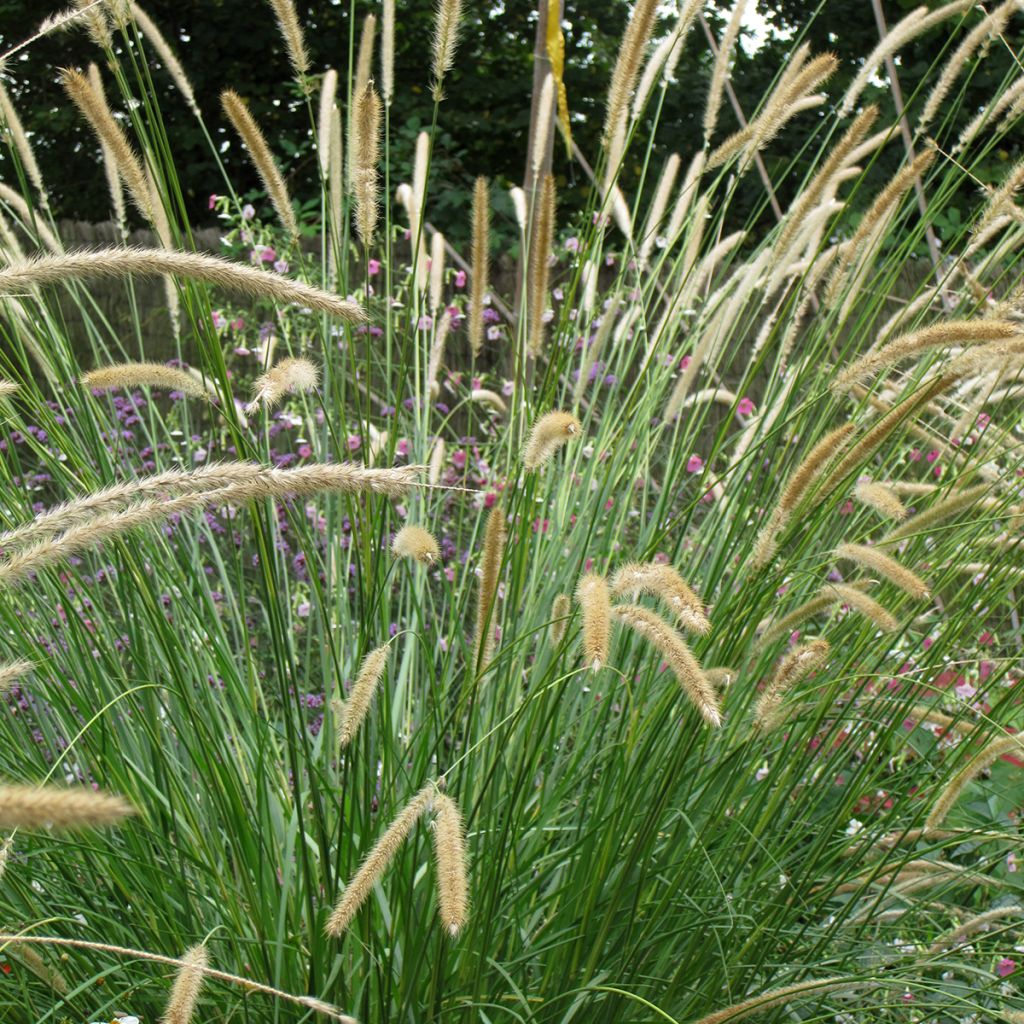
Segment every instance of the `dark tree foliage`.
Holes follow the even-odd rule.
[[[232,86],[247,100],[276,152],[296,198],[314,201],[317,170],[311,130],[311,109],[295,85],[269,5],[254,0],[148,0],[143,5],[175,48],[190,77],[210,134],[230,177],[243,194],[258,192],[258,180],[220,110],[219,91]],[[481,173],[505,186],[523,179],[530,101],[537,0],[467,1],[456,66],[446,84],[433,165],[430,216],[456,241],[467,235],[469,198],[474,178]],[[109,219],[109,205],[103,175],[96,173],[98,146],[58,83],[58,68],[104,59],[81,27],[40,40],[12,60],[2,74],[33,140],[58,216],[94,221]],[[870,0],[823,0],[817,7],[795,0],[760,5],[770,30],[753,55],[740,46],[732,77],[745,114],[753,115],[792,49],[806,37],[814,52],[835,51],[843,66],[828,88],[835,101],[879,37]],[[626,0],[565,0],[566,78],[575,141],[591,163],[597,160],[607,82],[630,7]],[[416,132],[428,126],[432,107],[428,82],[435,0],[397,0],[396,95],[390,114],[392,184],[408,179]],[[699,21],[688,37],[674,86],[665,92],[646,188],[651,188],[662,159],[674,150],[687,162],[700,145],[702,113],[711,63],[706,36]],[[164,120],[192,223],[209,224],[208,196],[223,189],[223,177],[202,130],[151,53]],[[325,3],[298,3],[317,76],[330,66],[346,71],[366,13],[380,13],[380,3]],[[802,173],[799,155],[818,130],[823,117],[811,111],[800,116],[764,155],[783,207]],[[1006,53],[971,63],[949,99],[949,120],[961,128],[994,91],[1013,63]],[[913,114],[924,99],[915,93],[930,64],[955,46],[955,18],[903,52],[898,72]],[[32,34],[42,17],[65,4],[0,0],[0,39],[5,48]],[[554,167],[565,221],[583,192],[583,172],[556,138]],[[743,215],[769,218],[763,185],[752,171],[739,185]],[[642,174],[642,147],[634,147],[622,180],[627,194],[635,191]],[[876,179],[883,182],[903,158],[902,148],[894,143],[877,162]],[[732,3],[709,0],[705,12],[713,32],[719,36]],[[890,26],[915,5],[911,0],[882,0]],[[495,190],[499,238],[511,215],[504,192]],[[738,126],[728,101],[720,115],[719,140]],[[872,87],[864,96],[891,111],[892,98],[885,87]],[[1016,52],[1023,37],[1018,17],[1007,40]],[[13,168],[0,148],[0,175],[11,181]],[[107,91],[123,109],[114,84],[107,74]],[[1014,154],[1000,148],[989,159],[1005,160]],[[656,90],[648,116],[660,100]],[[667,12],[660,31],[671,25]]]

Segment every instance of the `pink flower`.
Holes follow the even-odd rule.
[[[748,416],[753,412],[755,407],[753,402],[748,397],[742,397],[737,405],[737,413],[742,416]]]
[[[350,451],[357,451],[361,446],[361,438],[357,435],[350,435],[347,440],[347,445]]]
[[[277,257],[275,249],[271,246],[265,246],[260,253],[260,258],[263,263],[272,263],[276,261]]]
[[[217,198],[217,194],[210,194],[208,202],[208,209],[210,210],[214,209],[216,202]]]
[[[421,331],[430,331],[433,325],[433,319],[428,315],[424,315],[419,318],[417,328]]]
[[[915,462],[920,461],[922,454],[920,450],[915,448],[910,451],[908,456],[909,460]]]
[[[999,977],[1006,977],[1015,972],[1017,965],[1013,959],[1007,958],[1002,958],[996,966],[996,972]]]
[[[273,263],[273,268],[276,272],[284,274],[288,272],[289,268],[288,262],[282,259],[278,259]]]
[[[685,370],[691,362],[691,356],[685,356],[680,359],[679,366],[680,370]]]
[[[565,241],[564,245],[566,250],[573,253],[579,252],[580,246],[580,242],[574,235]]]
[[[702,458],[698,455],[691,455],[686,465],[687,472],[692,473],[700,473],[704,465]]]
[[[452,455],[452,462],[455,467],[460,470],[465,468],[467,461],[467,456],[465,451],[460,449],[455,451]]]
[[[932,450],[927,453],[926,457],[926,461],[930,463],[934,463],[938,459],[940,455],[939,451],[935,450]]]
[[[220,329],[227,325],[227,321],[220,311],[215,310],[212,314],[212,321],[215,329]]]
[[[1012,873],[1016,873],[1018,869],[1017,861],[1015,853],[1011,851],[1011,852],[1007,854],[1006,861],[1006,867],[1008,872]]]
[[[954,686],[954,691],[959,698],[966,700],[976,695],[977,691],[975,687],[965,679],[963,681]]]
[[[409,441],[406,439],[400,439],[396,446],[396,453],[404,456],[408,454],[409,448]]]
[[[311,446],[307,444],[299,445],[298,451],[298,455],[303,458],[307,458],[311,456],[312,452]]]
[[[460,269],[456,273],[454,277],[454,284],[456,288],[464,288],[467,282],[467,275],[465,271]]]
[[[243,330],[245,325],[243,320],[240,316],[231,322],[231,326],[233,330],[239,331]]]
[[[242,211],[242,216],[244,220],[252,220],[255,216],[255,208],[250,204],[244,204]]]
[[[380,272],[381,264],[378,260],[372,258],[368,260],[367,271],[369,276],[374,276]]]

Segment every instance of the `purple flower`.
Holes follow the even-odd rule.
[[[288,262],[282,259],[277,259],[273,265],[273,269],[277,272],[283,274],[287,273],[289,270],[289,266]]]
[[[361,446],[361,438],[357,435],[350,435],[347,440],[347,445],[350,451],[357,451]]]

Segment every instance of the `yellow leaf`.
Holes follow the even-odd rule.
[[[571,152],[571,136],[566,88],[564,83],[565,43],[560,24],[561,0],[548,0],[548,10],[546,46],[557,96],[558,123],[566,143],[567,151]]]

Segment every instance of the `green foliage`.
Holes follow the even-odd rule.
[[[441,325],[395,187],[410,180],[416,131],[430,132],[431,167],[420,217],[452,237],[470,220],[465,188],[481,170],[495,177],[495,255],[536,242],[535,225],[520,234],[499,179],[519,180],[524,126],[499,105],[459,102],[479,66],[495,97],[530,75],[527,5],[507,5],[469,20],[446,102],[431,107],[427,79],[428,8],[398,26],[402,93],[383,146],[389,187],[378,236],[366,250],[352,239],[352,197],[334,209],[314,166],[315,109],[289,84],[268,11],[240,24],[211,4],[188,46],[231,48],[230,59],[187,63],[269,106],[255,109],[306,219],[303,245],[282,236],[247,164],[228,158],[223,181],[197,187],[192,169],[217,164],[221,140],[201,122],[179,127],[180,103],[126,50],[101,55],[122,106],[141,98],[126,129],[154,172],[177,245],[189,249],[190,209],[202,195],[232,257],[355,298],[368,320],[354,325],[185,279],[172,282],[180,323],[177,356],[206,382],[216,402],[137,388],[91,395],[76,383],[84,370],[148,356],[151,334],[136,313],[136,281],[117,280],[130,331],[103,318],[89,280],[10,284],[9,264],[45,248],[37,225],[54,225],[29,187],[30,217],[10,215],[0,270],[0,375],[19,389],[1,400],[0,529],[13,531],[49,505],[166,470],[240,459],[285,470],[353,460],[384,467],[435,463],[436,484],[419,483],[399,502],[371,493],[259,498],[213,493],[205,510],[123,533],[44,566],[16,588],[5,571],[23,544],[0,534],[0,661],[28,658],[34,666],[0,704],[0,777],[20,782],[90,785],[131,798],[141,815],[116,830],[76,833],[18,830],[0,884],[0,918],[8,932],[96,942],[173,957],[204,941],[218,970],[330,1002],[366,1022],[689,1022],[783,986],[834,977],[863,987],[808,992],[764,1009],[763,1020],[986,1021],[1020,1005],[1019,973],[1009,973],[1019,918],[934,953],[929,947],[978,912],[1021,903],[1019,757],[971,781],[936,834],[912,834],[982,742],[1020,728],[1021,359],[1004,351],[924,403],[913,401],[952,365],[950,347],[915,354],[847,393],[831,387],[844,364],[903,331],[956,319],[1021,317],[1015,253],[1023,230],[1012,190],[1003,199],[1004,228],[964,256],[987,212],[975,195],[1020,123],[1012,118],[923,174],[924,216],[908,189],[855,252],[840,249],[905,154],[889,108],[878,121],[892,136],[862,170],[824,191],[848,203],[776,225],[755,170],[735,160],[701,177],[676,233],[649,220],[663,137],[686,156],[697,149],[704,90],[671,85],[634,128],[620,182],[633,218],[628,237],[611,220],[603,194],[577,177],[559,219],[550,266],[544,349],[528,358],[529,269],[488,305],[488,337],[476,360],[465,353],[466,282],[448,266],[439,304],[456,317],[434,378]],[[708,727],[648,636],[614,622],[609,662],[596,672],[580,657],[581,612],[574,604],[558,640],[551,609],[585,572],[608,573],[633,560],[671,562],[707,604],[710,632],[685,638],[702,667],[720,681],[724,725]],[[0,1009],[13,1024],[108,1020],[118,1011],[158,1020],[172,973],[129,952],[38,949],[66,989],[9,942]],[[454,940],[439,923],[429,810],[413,829],[343,937],[324,934],[331,908],[398,811],[431,782],[457,802],[467,826],[470,922]],[[884,549],[925,578],[932,593],[922,600],[834,558],[839,543],[880,543],[893,525],[851,495],[861,477],[891,485],[920,514],[963,487],[981,486],[975,500],[942,522],[908,519],[909,537]],[[799,618],[796,632],[832,645],[827,664],[787,692],[778,729],[757,728],[753,710],[790,644],[770,628],[837,580],[862,585],[899,623],[889,632],[841,601]],[[788,210],[850,123],[827,111],[804,113],[763,152]],[[593,52],[613,8],[575,26],[566,81],[596,138],[609,55]],[[313,1022],[314,1011],[211,979],[196,1018],[241,1024]],[[492,625],[500,629],[492,662],[481,666],[475,636],[487,509],[498,505],[507,523]],[[812,446],[843,423],[855,425],[851,442],[777,522],[775,557],[758,560],[758,537]],[[334,742],[337,711],[366,653],[391,639],[388,664],[367,718],[347,749]],[[288,355],[319,365],[320,387],[245,413],[254,379]],[[539,415],[571,410],[583,428],[539,471],[524,471],[522,444]],[[405,522],[428,527],[441,543],[440,565],[393,559],[391,538]],[[955,146],[969,89],[959,81],[934,132],[944,154]],[[302,17],[316,49],[348,34],[333,7]],[[764,95],[782,63],[738,60],[737,80]],[[854,447],[901,401],[914,409],[869,451]],[[942,62],[927,39],[905,55],[929,57],[907,95],[934,81]],[[88,351],[72,349],[64,308],[86,323]],[[75,169],[101,194],[103,169],[76,153]],[[508,158],[482,167],[469,128]],[[59,42],[84,64],[91,46],[77,34]],[[999,90],[1017,65],[990,55]],[[926,228],[941,232],[942,258],[929,262]],[[28,71],[43,65],[51,40],[29,50]]]

